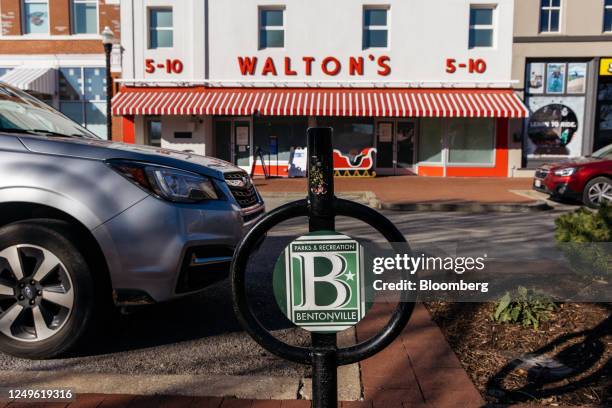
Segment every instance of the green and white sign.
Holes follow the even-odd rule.
[[[361,320],[366,312],[364,289],[363,249],[358,242],[347,236],[327,231],[323,231],[300,237],[288,245],[277,261],[274,272],[274,294],[283,313],[295,324],[307,330],[315,332],[338,332],[353,326]]]

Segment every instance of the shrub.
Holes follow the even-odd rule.
[[[611,264],[612,266],[612,247],[609,243],[612,239],[612,206],[604,205],[596,212],[582,208],[570,213],[561,216],[555,221],[556,226],[555,237],[559,247],[565,254],[573,269],[582,275],[593,278],[606,278],[612,276]]]
[[[502,323],[510,323],[521,324],[526,327],[531,326],[536,330],[538,330],[540,323],[549,319],[550,313],[556,309],[556,305],[548,298],[526,288],[521,286],[517,289],[517,293],[513,297],[509,291],[497,302],[495,311],[492,317],[495,322]]]

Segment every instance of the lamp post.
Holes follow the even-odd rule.
[[[114,42],[114,33],[107,25],[101,33],[102,41],[104,47],[106,68],[106,111],[107,133],[107,139],[112,141],[112,126],[111,103],[111,98],[113,89],[110,58]]]

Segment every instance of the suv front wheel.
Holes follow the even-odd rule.
[[[597,208],[603,203],[612,204],[612,180],[606,177],[596,177],[588,182],[584,188],[583,199],[583,203],[589,207],[593,208]]]
[[[86,331],[92,316],[93,308],[94,290],[91,272],[83,256],[70,239],[69,225],[61,221],[45,220],[33,220],[10,224],[0,229],[0,350],[12,355],[25,358],[51,358],[64,353],[73,347]]]

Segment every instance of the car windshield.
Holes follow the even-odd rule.
[[[99,139],[99,137],[84,128],[42,102],[26,93],[0,83],[0,131],[5,132],[36,134],[51,136],[92,138]]]
[[[612,159],[612,144],[609,145],[604,147],[598,150],[591,155],[593,157],[603,159]]]

